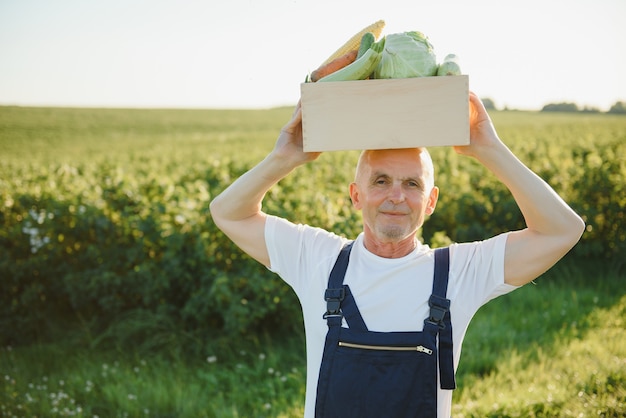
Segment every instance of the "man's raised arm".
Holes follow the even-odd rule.
[[[500,140],[482,103],[472,92],[470,98],[471,111],[470,124],[470,146],[454,147],[458,153],[472,156],[479,161],[507,186],[519,207],[525,220],[527,228],[511,233],[507,239],[505,258],[505,282],[514,285],[522,285],[536,278],[550,268],[568,252],[579,240],[585,228],[584,222],[557,194],[550,186],[521,162]]]
[[[218,227],[236,244],[244,251],[265,266],[269,266],[270,262],[264,234],[266,216],[261,209],[262,200],[269,189],[297,167],[318,157],[320,153],[304,153],[302,145],[302,120],[300,103],[298,103],[291,120],[283,127],[273,150],[265,159],[234,182],[211,202],[210,209],[213,220]]]

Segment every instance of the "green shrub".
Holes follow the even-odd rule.
[[[213,225],[208,209],[209,201],[270,151],[280,126],[288,119],[291,109],[248,111],[188,111],[0,108],[0,321],[3,343],[29,343],[64,329],[83,328],[84,337],[96,342],[111,326],[136,314],[168,319],[173,326],[199,335],[238,334],[302,325],[299,304],[292,292],[281,280],[244,254]],[[626,119],[619,116],[497,112],[493,115],[501,136],[520,158],[557,190],[587,220],[587,231],[573,253],[578,258],[601,259],[618,264],[626,250],[624,220]],[[509,229],[523,228],[523,219],[509,192],[476,162],[459,156],[447,147],[431,150],[437,168],[436,181],[441,189],[439,205],[422,232],[422,240],[435,246],[455,241],[482,239]],[[353,239],[361,229],[360,215],[352,209],[348,191],[358,152],[324,153],[317,162],[302,167],[271,190],[263,205],[267,212],[332,230]],[[137,332],[126,332],[140,340],[146,337],[137,324]]]

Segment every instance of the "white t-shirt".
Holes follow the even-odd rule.
[[[305,418],[314,417],[317,382],[328,325],[322,316],[326,311],[324,296],[330,272],[346,239],[319,228],[294,224],[278,217],[268,216],[265,229],[265,236],[270,259],[270,270],[276,273],[295,290],[302,306],[306,336],[307,370]],[[434,264],[434,251],[425,245],[420,245],[406,257],[392,259],[376,256],[364,247],[362,233],[354,243],[344,283],[349,285],[358,307],[369,330],[382,332],[403,331],[422,331],[424,321],[429,315],[428,300],[432,292]],[[454,366],[456,371],[461,353],[461,344],[471,318],[481,306],[493,298],[512,291],[515,287],[504,283],[504,252],[507,235],[506,233],[484,241],[451,245],[449,279],[447,298],[451,300],[451,316],[453,332]],[[451,417],[452,390],[441,390],[438,384],[438,417]]]

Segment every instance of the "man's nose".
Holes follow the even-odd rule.
[[[388,198],[392,203],[396,204],[401,202],[404,201],[405,196],[403,188],[401,183],[394,183],[391,187],[390,189]]]

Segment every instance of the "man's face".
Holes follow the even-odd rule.
[[[355,208],[362,211],[365,235],[379,243],[399,243],[406,240],[413,240],[416,232],[423,224],[426,215],[430,215],[434,210],[438,196],[438,189],[432,185],[432,166],[429,166],[430,159],[418,149],[401,149],[397,150],[385,150],[369,151],[360,164],[355,182],[350,185],[350,194]]]

